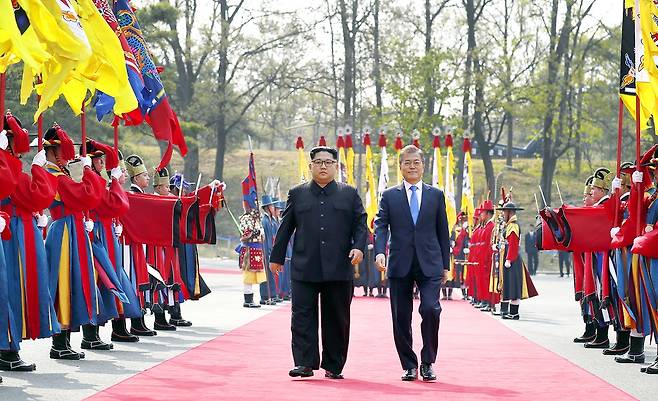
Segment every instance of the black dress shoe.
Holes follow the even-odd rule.
[[[638,355],[631,354],[627,354],[623,356],[615,357],[615,362],[625,364],[636,363],[640,364],[645,362],[645,354],[643,353],[641,354],[636,354]]]
[[[575,343],[588,343],[595,339],[595,334],[590,335],[592,336],[584,335],[573,339],[574,344]]]
[[[36,370],[36,365],[33,363],[29,364],[22,360],[19,355],[18,351],[0,351],[0,370],[11,371],[28,372]]]
[[[584,348],[591,349],[604,349],[609,348],[609,340],[605,340],[601,342],[589,342],[585,344],[584,343]]]
[[[420,373],[423,380],[424,381],[435,381],[437,378],[435,373],[431,364],[421,364],[420,369]]]
[[[506,320],[518,320],[520,319],[520,315],[518,314],[512,314],[506,313],[508,314],[503,314],[501,317]],[[607,348],[608,344],[606,344],[605,348]]]
[[[416,368],[411,368],[413,369],[409,369],[405,370],[403,376],[401,377],[402,381],[413,381],[417,380],[418,376],[418,369]]]
[[[289,376],[294,377],[310,377],[314,375],[313,369],[311,367],[301,366],[297,366],[290,370],[289,372]]]
[[[326,378],[335,379],[344,379],[343,375],[341,374],[337,374],[329,371],[325,371],[325,376]]]

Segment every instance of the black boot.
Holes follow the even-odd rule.
[[[502,315],[502,319],[511,320],[518,320],[520,319],[519,310],[519,305],[517,304],[510,304],[509,307],[509,312],[505,314]]]
[[[78,353],[71,349],[67,336],[71,332],[68,330],[62,330],[61,332],[53,335],[52,339],[52,344],[50,352],[50,358],[53,359],[77,360],[81,359],[80,353]]]
[[[130,333],[134,335],[141,336],[153,336],[157,335],[157,332],[148,328],[145,323],[143,315],[141,318],[131,318],[131,324]]]
[[[166,316],[164,310],[159,312],[154,312],[155,318],[154,329],[160,331],[176,331],[176,326],[170,325],[166,318]]]
[[[618,363],[622,363],[626,364],[631,363],[645,363],[644,344],[645,340],[644,337],[630,337],[630,344],[628,352],[626,355],[615,357],[615,361]]]
[[[509,313],[509,301],[502,301],[501,304],[500,311],[500,315],[501,317]]]
[[[18,351],[0,351],[0,369],[7,371],[14,371],[27,372],[36,370],[36,365],[27,363],[20,358]]]
[[[483,306],[479,309],[483,312],[491,312],[491,306],[490,302],[483,302]]]
[[[243,307],[248,308],[259,308],[262,307],[258,304],[254,303],[253,298],[254,297],[253,294],[244,294],[244,300]]]
[[[625,330],[616,331],[616,342],[614,346],[607,349],[603,350],[603,355],[623,355],[629,351],[630,345],[630,331]]]
[[[448,300],[452,300],[452,296],[453,288],[448,288]]]
[[[447,290],[446,288],[442,288],[441,290],[442,294],[441,300],[446,300],[447,298]]]
[[[192,322],[185,320],[182,316],[180,303],[177,302],[169,309],[170,313],[170,318],[169,323],[172,325],[182,327],[187,327],[192,326]]]
[[[126,325],[126,318],[116,318],[112,320],[112,331],[111,340],[114,342],[139,342],[139,337],[128,332]]]
[[[591,341],[595,339],[596,333],[596,324],[595,322],[585,323],[585,331],[580,337],[574,338],[573,342],[576,343],[586,343]]]
[[[467,300],[468,298],[467,292],[466,288],[461,288],[462,298],[463,300]]]
[[[96,350],[113,350],[113,344],[104,343],[99,336],[99,327],[95,325],[89,324],[82,325],[83,337],[81,344],[81,348],[85,349]]]
[[[610,344],[609,341],[608,334],[609,326],[598,326],[596,330],[596,337],[592,341],[585,344],[584,347],[590,349],[603,349],[608,348]]]

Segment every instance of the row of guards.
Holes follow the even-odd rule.
[[[620,363],[645,363],[644,344],[646,337],[657,339],[658,327],[658,205],[656,201],[658,150],[656,143],[643,153],[641,143],[641,133],[649,127],[649,120],[658,116],[658,67],[655,61],[658,54],[658,46],[653,39],[658,31],[658,5],[652,0],[620,0],[623,16],[622,31],[616,172],[599,167],[585,184],[583,206],[562,205],[556,208],[546,204],[539,212],[542,226],[538,228],[538,249],[571,252],[573,256],[575,299],[580,305],[586,331],[573,342],[584,343],[586,348],[602,349],[605,355],[616,355],[615,360]],[[635,122],[635,161],[622,163],[622,133],[624,108],[628,109]],[[651,365],[641,368],[642,372],[658,374],[658,360]],[[610,325],[616,331],[616,342],[611,345],[607,335]]]
[[[119,126],[148,123],[156,139],[166,143],[166,150],[155,171],[157,177],[164,177],[175,147],[184,157],[187,149],[177,116],[171,108],[159,75],[163,69],[155,65],[130,0],[0,0],[0,112],[4,121],[0,137],[0,232],[0,370],[32,371],[37,367],[19,358],[21,340],[52,337],[51,359],[85,359],[85,353],[72,350],[69,333],[82,329],[84,349],[109,350],[114,347],[100,340],[98,327],[112,320],[112,341],[138,341],[139,337],[157,334],[145,326],[144,315],[149,308],[157,316],[168,309],[172,319],[159,322],[163,331],[191,325],[180,313],[180,302],[202,298],[210,291],[200,274],[196,245],[216,242],[215,216],[223,203],[224,184],[216,180],[202,187],[199,175],[194,192],[184,187],[182,174],[170,188],[177,195],[160,196],[123,190],[129,174],[134,188],[138,180],[148,183],[148,171],[141,157],[132,155],[123,160],[119,147]],[[39,101],[34,117],[38,133],[33,139],[18,118],[6,109],[5,99],[7,68],[22,68],[20,102],[25,105],[33,92]],[[61,97],[80,118],[81,139],[78,148],[64,128],[55,123],[44,132],[43,113]],[[114,131],[113,147],[87,137],[85,108],[91,106],[100,122],[109,115]],[[36,151],[29,174],[23,171],[21,156],[30,152],[33,147]],[[81,166],[81,177],[71,177],[75,166]],[[129,332],[126,326],[127,317],[133,322]]]

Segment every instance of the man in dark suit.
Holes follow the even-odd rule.
[[[439,300],[440,289],[450,268],[450,245],[444,193],[422,182],[424,164],[422,151],[411,144],[402,150],[400,156],[400,168],[404,179],[403,183],[384,192],[380,201],[379,212],[375,221],[375,239],[376,264],[381,271],[387,270],[385,252],[390,235],[388,270],[393,327],[395,344],[404,373],[401,379],[407,381],[416,380],[418,375],[418,359],[412,348],[412,334],[413,288],[416,283],[420,293],[421,330],[423,342],[421,353],[420,373],[424,381],[437,380],[432,365],[436,359],[438,347],[438,336],[441,308]]]
[[[536,233],[534,225],[531,224],[529,231],[525,235],[524,239],[525,245],[525,250],[527,254],[528,264],[528,270],[531,275],[535,275],[537,271],[538,267],[538,250],[536,244]]]
[[[353,293],[353,267],[362,261],[367,235],[366,214],[356,188],[334,181],[337,170],[337,149],[317,146],[310,151],[311,160],[310,167],[313,180],[289,190],[287,203],[270,257],[270,269],[277,274],[282,271],[286,253],[286,248],[291,236],[295,233],[291,263],[292,293],[292,349],[295,366],[288,374],[293,377],[308,377],[321,367],[326,370],[325,376],[334,379],[342,379],[342,371],[347,357],[350,321],[350,305]],[[320,296],[322,340],[322,362],[318,348],[318,296]]]

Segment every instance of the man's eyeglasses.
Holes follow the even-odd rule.
[[[314,166],[319,167],[323,165],[328,167],[333,166],[336,162],[336,160],[330,159],[323,160],[321,159],[314,159],[316,160],[312,160],[311,162]]]
[[[402,164],[403,166],[408,167],[412,166],[417,167],[421,166],[424,163],[420,160],[415,160],[413,161],[409,160],[405,160]]]

